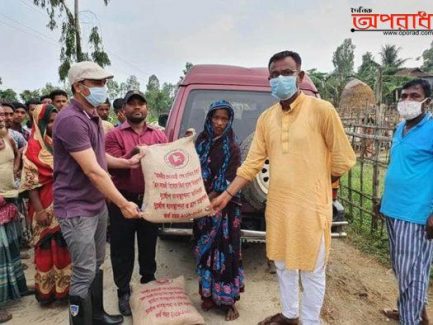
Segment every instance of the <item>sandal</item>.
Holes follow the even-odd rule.
[[[227,321],[231,321],[235,320],[239,318],[239,313],[235,306],[233,304],[232,306],[228,306],[226,309],[226,313],[225,320]]]
[[[392,320],[399,321],[400,319],[400,317],[398,309],[383,309],[382,311],[384,315],[388,318]],[[426,309],[426,307],[424,306],[421,317],[421,325],[428,325],[429,323],[428,315]]]
[[[399,316],[399,311],[397,309],[393,309],[388,308],[384,309],[383,308],[382,312],[386,317],[392,320],[394,320],[399,321],[400,317]]]
[[[299,318],[292,318],[290,319],[286,317],[281,313],[279,313],[272,316],[270,316],[257,324],[260,325],[295,325],[299,324]]]

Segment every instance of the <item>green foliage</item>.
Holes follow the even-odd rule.
[[[383,73],[382,80],[382,99],[378,99],[382,102],[389,104],[395,101],[394,94],[395,90],[402,86],[405,82],[411,79],[410,77],[397,76],[395,75],[407,60],[405,59],[399,58],[399,53],[401,48],[394,45],[387,44],[382,46],[381,50],[379,54],[381,59],[381,68]]]
[[[340,182],[340,186],[339,197],[345,207],[346,217],[349,222],[348,235],[353,243],[364,252],[375,255],[384,263],[388,262],[389,256],[387,234],[383,222],[378,220],[377,225],[372,223],[374,213],[372,200],[373,190],[373,182],[374,176],[372,164],[364,163],[357,163],[350,171],[351,182],[349,185],[349,174],[344,175]],[[385,169],[381,168],[379,172],[379,186],[378,191],[380,196],[383,191]],[[350,199],[356,206],[351,207],[351,204],[346,202]],[[350,196],[348,186],[353,190]],[[372,231],[372,227],[376,227],[377,231]]]
[[[107,53],[103,50],[102,43],[102,39],[99,34],[98,29],[96,26],[92,28],[89,38],[90,47],[94,50],[91,54],[92,60],[102,66],[110,65],[111,63]]]
[[[17,94],[13,89],[7,88],[9,89],[1,90],[0,91],[0,99],[2,99],[10,101],[17,101]]]
[[[41,95],[39,90],[37,89],[32,91],[30,90],[25,90],[19,94],[24,103],[25,102],[31,99],[35,98],[39,98],[40,96]]]
[[[407,59],[400,58],[399,53],[401,49],[395,45],[391,45],[387,44],[383,46],[379,54],[380,59],[380,63],[376,62],[371,52],[366,52],[362,57],[362,62],[358,69],[356,74],[354,74],[354,52],[355,46],[350,39],[345,39],[342,44],[337,47],[333,55],[332,61],[334,65],[334,71],[331,73],[320,72],[313,68],[307,72],[319,91],[322,98],[331,102],[337,107],[339,103],[341,94],[346,84],[353,76],[367,84],[374,90],[380,86],[382,98],[377,98],[378,101],[389,104],[395,102],[395,90],[412,78],[401,76],[395,76],[396,72],[403,66]],[[433,42],[432,47],[423,53],[424,61],[425,65],[433,68]],[[380,71],[382,75],[380,78]]]
[[[179,77],[179,80],[177,84],[179,86],[188,72],[190,71],[193,66],[194,65],[190,62],[186,62],[185,67],[183,70],[183,75]]]
[[[400,76],[389,74],[383,76],[383,86],[382,90],[383,94],[383,102],[387,104],[390,104],[396,101],[395,94],[396,89],[400,88],[403,85],[410,80],[414,78],[406,76]]]
[[[362,57],[362,61],[361,65],[358,69],[357,76],[358,79],[364,82],[369,85],[372,89],[375,89],[375,86],[377,74],[377,70],[380,65],[376,62],[375,61],[373,56],[371,52],[366,52]]]
[[[135,75],[131,75],[131,76],[127,78],[126,83],[126,91],[135,90],[140,90],[140,83]]]
[[[166,83],[161,84],[157,76],[153,74],[150,76],[146,85],[145,95],[149,110],[149,115],[148,120],[152,121],[157,119],[160,114],[168,113],[172,105],[176,92],[177,87],[182,81],[189,70],[193,67],[193,63],[187,62],[183,71],[183,76],[180,77],[177,85]],[[107,85],[109,97],[112,100],[124,96],[128,90],[140,90],[140,83],[136,76],[132,75],[124,82],[120,82],[113,80],[108,81]]]
[[[427,49],[422,53],[423,63],[421,69],[427,72],[432,72],[433,74],[433,42],[432,42],[429,49]]]
[[[332,61],[334,65],[334,71],[331,73],[320,72],[315,69],[313,69],[306,71],[318,89],[322,98],[331,102],[334,106],[338,105],[343,88],[353,75],[354,67],[354,53],[355,46],[350,38],[344,40],[342,44],[337,48],[333,55]]]
[[[354,53],[355,45],[353,45],[352,40],[349,38],[345,39],[341,45],[337,47],[336,51],[333,53],[333,57],[332,61],[335,69],[334,72],[339,78],[341,81],[345,81],[353,75],[354,69]]]
[[[328,74],[329,73],[320,72],[315,69],[307,70],[307,73],[317,88],[322,98],[331,102],[335,106],[337,106],[339,101],[340,95],[340,85],[341,83],[339,79],[334,73]]]
[[[381,94],[382,98],[376,98],[378,102],[382,102],[388,104],[395,102],[395,90],[402,86],[407,81],[411,79],[410,77],[401,76],[397,76],[396,73],[403,65],[407,60],[399,57],[399,51],[402,50],[395,45],[385,44],[379,53],[380,63],[375,62],[372,52],[366,52],[362,57],[362,62],[358,70],[356,77],[367,84],[373,89],[377,90],[380,85],[381,89],[381,93],[376,90],[376,96]],[[382,75],[380,78],[380,72]]]
[[[120,83],[113,79],[110,79],[107,83],[108,95],[110,100],[112,101],[117,98],[122,97],[126,94],[126,83],[122,82],[120,82]]]
[[[157,119],[160,114],[168,112],[171,107],[175,95],[176,85],[168,83],[163,83],[161,87],[158,77],[155,75],[151,75],[146,86],[145,95],[149,110],[149,115],[148,120],[153,121]],[[108,92],[110,100],[124,97],[127,91],[132,90],[140,90],[140,83],[136,76],[132,75],[124,82],[119,82],[115,80],[109,80],[107,83]]]
[[[381,59],[381,65],[383,69],[385,74],[391,75],[398,71],[398,69],[402,67],[403,65],[407,60],[408,59],[403,59],[399,58],[399,53],[401,49],[401,48],[394,45],[387,44],[383,46],[382,46],[381,50],[379,54]]]
[[[350,225],[347,230],[348,238],[352,244],[363,252],[375,256],[378,260],[378,261],[385,265],[389,265],[390,261],[389,249],[388,238],[386,232],[380,235],[376,235],[366,234],[365,232],[361,232],[356,228]]]
[[[33,0],[33,4],[47,10],[49,20],[47,26],[51,31],[60,26],[61,26],[61,35],[59,40],[61,45],[60,58],[60,65],[58,69],[60,80],[65,80],[69,69],[72,63],[87,60],[92,60],[103,67],[110,64],[108,54],[104,51],[101,38],[97,27],[95,25],[92,29],[88,40],[91,53],[83,52],[82,48],[79,24],[79,20],[68,6],[65,0]],[[106,6],[110,0],[103,0]]]
[[[174,98],[176,86],[168,83],[164,83],[161,88],[159,80],[156,75],[151,75],[146,86],[145,98],[147,99],[149,111],[152,118],[157,118],[160,114],[164,113],[168,113],[171,107]]]
[[[140,83],[137,78],[136,76],[132,75],[130,76],[129,76],[125,82],[119,82],[113,79],[109,80],[107,83],[107,87],[108,91],[109,99],[113,101],[114,99],[124,97],[128,90],[140,90]]]
[[[46,83],[44,87],[39,90],[39,92],[41,96],[48,95],[54,90],[57,89],[61,89],[61,88],[54,86],[50,83]]]

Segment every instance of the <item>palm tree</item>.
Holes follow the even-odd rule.
[[[399,52],[401,48],[394,45],[387,44],[383,46],[379,54],[381,58],[381,66],[383,67],[385,74],[393,74],[409,59],[403,59],[399,58]]]

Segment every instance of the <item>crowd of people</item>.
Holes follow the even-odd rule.
[[[57,88],[47,96],[30,99],[25,103],[0,100],[0,205],[2,254],[0,273],[1,282],[0,291],[0,302],[2,306],[7,302],[28,295],[34,295],[42,307],[57,301],[69,302],[71,290],[71,277],[73,273],[73,265],[71,257],[71,247],[68,247],[60,222],[55,211],[54,192],[54,161],[53,126],[58,114],[70,104],[68,92]],[[108,121],[111,104],[107,98],[97,109],[104,134],[115,127]],[[23,270],[29,267],[22,259],[31,257],[23,251],[30,247],[34,249],[33,259],[35,272],[34,277],[34,286],[28,287]],[[118,127],[127,119],[123,114],[124,98],[119,98],[115,108],[118,118]],[[0,322],[6,322],[13,316],[3,307],[0,312]],[[98,277],[96,273],[93,285],[96,289],[95,306],[98,307]]]
[[[114,100],[113,107],[117,121],[114,125],[108,121],[112,103],[107,99],[106,82],[113,76],[95,63],[86,61],[72,65],[68,74],[73,98],[63,90],[55,90],[48,97],[32,99],[25,103],[0,101],[0,304],[32,293],[42,307],[61,300],[68,303],[70,324],[121,324],[124,317],[131,316],[130,295],[137,237],[140,283],[154,282],[157,269],[156,252],[158,226],[139,217],[145,184],[139,163],[142,156],[138,147],[169,142],[164,132],[146,122],[148,111],[146,97],[138,90],[128,91],[124,97]],[[210,104],[203,128],[196,140],[196,149],[200,160],[203,181],[213,208],[212,215],[194,220],[193,228],[195,260],[203,311],[218,308],[224,311],[226,321],[237,319],[240,313],[235,306],[246,286],[241,251],[241,189],[256,176],[266,159],[270,159],[272,176],[267,199],[266,219],[267,229],[267,257],[275,263],[280,287],[282,312],[266,318],[258,324],[320,324],[320,314],[325,292],[325,271],[330,249],[332,216],[331,183],[337,180],[355,164],[356,158],[337,112],[329,102],[302,94],[298,87],[304,76],[299,54],[284,50],[272,56],[268,64],[271,92],[279,101],[260,115],[248,156],[243,163],[233,127],[235,112],[231,103],[218,97]],[[404,121],[396,128],[381,209],[386,218],[390,241],[392,266],[399,283],[398,309],[385,311],[388,317],[399,319],[402,324],[428,324],[426,309],[426,294],[433,250],[433,215],[431,209],[433,186],[429,176],[433,168],[433,119],[426,111],[431,93],[430,85],[421,79],[404,84],[398,108]],[[103,305],[103,273],[101,266],[104,262],[107,236],[109,240],[114,282],[117,288],[119,315],[106,314]],[[20,249],[31,246],[34,250],[34,288],[27,286]],[[7,322],[13,316],[3,308],[0,312],[0,322]],[[300,284],[303,288],[300,300]]]

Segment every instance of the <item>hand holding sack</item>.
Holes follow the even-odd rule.
[[[197,311],[192,304],[185,292],[184,278],[181,276],[175,279],[159,280],[145,284],[134,286],[132,292],[130,303],[132,311],[134,325],[188,325],[205,324],[203,317]]]
[[[143,218],[151,222],[159,223],[170,222],[183,222],[211,214],[210,202],[206,192],[202,178],[199,158],[196,152],[193,140],[195,134],[167,144],[158,144],[139,148],[145,154],[141,161],[145,184],[145,190],[143,202],[142,213]]]

